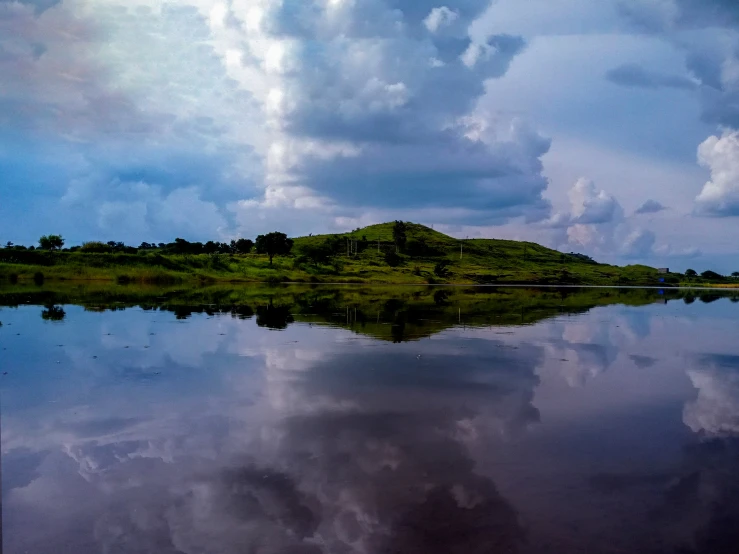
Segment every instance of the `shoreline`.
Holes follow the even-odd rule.
[[[274,280],[199,278],[189,276],[185,277],[173,276],[173,280],[151,281],[132,279],[119,282],[115,276],[97,277],[67,277],[55,276],[45,278],[38,286],[45,284],[94,284],[124,287],[129,285],[148,286],[203,286],[224,285],[297,286],[352,286],[437,287],[460,288],[466,287],[485,288],[523,288],[527,287],[548,288],[635,289],[674,290],[739,290],[739,284],[717,284],[713,283],[670,284],[657,285],[651,284],[627,284],[558,283],[530,281],[516,281],[493,283],[478,283],[469,281],[459,282],[434,282],[382,281],[359,281],[355,279],[347,281],[335,280],[329,281],[307,280]],[[0,286],[5,287],[34,284],[34,277],[19,278],[14,283],[8,280]]]

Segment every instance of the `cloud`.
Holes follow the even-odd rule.
[[[452,25],[459,18],[459,14],[445,6],[440,6],[442,7],[433,8],[429,14],[423,22],[425,26],[430,32],[435,33],[441,29]]]
[[[636,229],[627,236],[622,247],[622,255],[628,258],[644,258],[649,256],[653,251],[656,239],[654,232],[642,229]]]
[[[569,193],[572,209],[572,221],[578,224],[593,225],[609,223],[622,216],[623,212],[618,201],[604,190],[598,190],[593,182],[587,179],[580,178],[573,186]]]
[[[541,195],[547,186],[539,158],[548,151],[548,141],[518,123],[498,120],[474,109],[484,90],[484,80],[502,76],[524,45],[522,38],[500,34],[477,42],[470,39],[465,28],[486,6],[486,2],[470,1],[431,7],[420,17],[424,8],[403,3],[402,9],[391,9],[382,2],[366,2],[361,9],[338,4],[329,9],[322,5],[301,15],[299,32],[287,23],[291,14],[277,7],[262,11],[258,25],[248,18],[249,10],[230,13],[233,25],[214,31],[221,53],[239,49],[241,63],[229,68],[230,75],[262,105],[262,114],[271,132],[264,154],[266,158],[266,198],[274,198],[273,189],[289,197],[288,187],[298,187],[312,197],[329,199],[336,210],[387,208],[401,205],[408,209],[436,206],[479,212],[478,218],[504,219],[548,210]],[[373,14],[373,20],[393,23],[367,26],[365,9]]]
[[[647,199],[640,207],[636,209],[634,213],[638,215],[645,214],[649,214],[658,213],[667,209],[666,207],[659,202],[652,199]]]
[[[570,212],[557,212],[542,223],[542,227],[552,229],[554,234],[553,244],[558,248],[573,248],[584,249],[592,254],[612,251],[614,238],[618,225],[622,222],[624,216],[623,209],[618,201],[610,194],[604,190],[598,189],[593,182],[585,178],[580,178],[573,185],[568,193],[570,204]]]
[[[573,249],[601,258],[608,257],[612,260],[627,261],[653,258],[655,254],[664,257],[684,257],[698,254],[697,249],[677,248],[669,244],[658,243],[655,231],[637,226],[633,217],[626,217],[619,201],[607,191],[599,188],[589,179],[579,178],[569,191],[570,212],[558,212],[539,224],[540,228],[549,230],[551,246],[562,250]],[[667,208],[653,200],[649,200],[633,214],[656,213]]]
[[[734,0],[619,0],[617,4],[619,11],[640,29],[652,32],[660,32],[671,29],[698,29],[708,27],[730,27],[739,23],[739,8]]]
[[[698,160],[701,165],[709,170],[711,174],[711,180],[704,185],[702,190],[695,200],[696,212],[701,215],[720,217],[734,216],[739,215],[739,131],[725,130],[721,136],[712,136],[705,140],[698,148]]]
[[[665,74],[646,70],[641,66],[637,64],[625,64],[610,70],[606,74],[606,79],[615,84],[628,87],[652,89],[669,88],[692,90],[697,88],[697,83],[690,79],[682,76]]]
[[[114,2],[84,7],[80,2],[58,3],[40,12],[20,4],[0,4],[0,71],[9,78],[0,95],[0,122],[21,143],[35,146],[6,151],[4,137],[0,134],[0,166],[12,170],[1,172],[0,186],[19,190],[16,199],[22,210],[39,210],[38,197],[48,198],[49,220],[42,225],[62,224],[68,237],[91,231],[98,236],[108,232],[105,222],[125,216],[129,224],[118,237],[133,241],[170,238],[165,226],[150,225],[142,213],[153,210],[148,198],[121,197],[122,183],[139,183],[160,195],[163,203],[179,200],[178,192],[198,188],[200,196],[219,212],[219,217],[185,223],[186,230],[201,237],[215,237],[227,214],[220,211],[224,201],[253,194],[259,172],[254,163],[253,146],[232,124],[249,111],[250,97],[227,78],[218,58],[202,41],[207,38],[205,23],[192,8],[164,6],[161,13],[132,8],[116,11]],[[21,183],[32,179],[37,189],[33,196],[23,192]],[[174,215],[175,206],[159,210]],[[178,49],[178,57],[169,56],[170,48]]]
[[[739,24],[739,4],[730,0],[639,0],[619,3],[621,13],[641,30],[645,30],[666,41],[685,53],[685,63],[693,78],[689,82],[698,84],[703,120],[709,123],[739,128],[739,60],[739,46],[736,29]],[[676,76],[642,73],[640,69],[632,68],[622,76],[628,81],[640,81],[642,86],[675,86],[688,88],[688,83]]]
[[[168,197],[175,189],[198,189],[202,201],[214,204],[219,213],[211,221],[232,226],[255,214],[268,215],[277,197],[302,199],[282,206],[293,222],[305,221],[303,232],[313,227],[310,211],[320,209],[336,220],[365,211],[437,209],[448,219],[504,222],[520,216],[533,221],[550,215],[541,160],[550,143],[522,121],[477,109],[487,80],[502,77],[526,43],[521,37],[500,33],[472,39],[467,28],[487,8],[488,0],[456,0],[448,3],[395,1],[331,2],[313,0],[300,4],[268,1],[202,2],[136,6],[113,0],[97,3],[72,0],[37,10],[34,4],[0,3],[0,69],[9,83],[0,91],[0,121],[7,130],[47,154],[53,152],[53,174],[34,158],[17,163],[0,155],[5,185],[21,191],[16,202],[29,209],[34,201],[19,183],[34,171],[49,207],[62,196],[76,199],[57,212],[65,222],[90,220],[90,230],[105,231],[99,224],[130,210],[130,224],[141,224],[144,200],[117,198],[116,183],[140,182]],[[133,237],[150,240],[157,229],[149,226]],[[206,225],[190,230],[198,238],[205,238]],[[0,134],[1,151],[11,146]]]

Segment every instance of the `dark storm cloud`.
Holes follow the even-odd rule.
[[[59,225],[66,236],[101,234],[110,239],[163,240],[166,229],[197,239],[229,228],[228,202],[260,200],[266,186],[299,186],[341,215],[363,208],[439,209],[439,220],[498,224],[523,215],[529,222],[547,217],[551,208],[542,195],[547,186],[540,158],[549,150],[549,142],[533,131],[521,133],[491,115],[474,113],[487,79],[502,77],[526,46],[523,37],[500,33],[472,40],[467,28],[489,6],[487,0],[457,0],[447,3],[367,0],[328,7],[318,2],[265,4],[258,28],[250,28],[247,10],[227,7],[220,24],[201,7],[163,5],[158,9],[119,7],[111,0],[80,14],[74,4],[57,3],[40,10],[26,4],[4,3],[0,13],[0,68],[10,83],[0,94],[0,123],[33,144],[54,145],[58,152],[43,148],[53,170],[42,170],[40,160],[19,164],[3,158],[2,188],[17,191],[12,206],[0,212],[11,228],[23,227],[16,214],[34,209]],[[186,217],[176,204],[184,195],[193,213],[203,212],[204,218]],[[336,146],[354,152],[350,160],[330,153]],[[35,158],[32,150],[18,153],[21,159]],[[26,184],[33,180],[39,183],[31,195]],[[284,153],[277,164],[270,155]]]
[[[725,64],[736,58],[736,51],[728,58],[720,39],[713,41],[706,38],[682,38],[678,33],[693,31],[705,31],[718,27],[733,29],[739,25],[739,4],[730,0],[677,0],[665,2],[661,0],[641,0],[637,2],[623,2],[619,3],[623,15],[631,22],[653,34],[663,37],[685,51],[686,66],[702,85],[699,89],[703,109],[702,118],[707,123],[739,127],[739,89],[735,82],[729,82],[724,78]],[[690,88],[693,82],[678,76],[653,74],[636,67],[629,67],[614,76],[621,84],[646,87],[670,86],[680,88]]]

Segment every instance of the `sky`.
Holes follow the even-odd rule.
[[[531,240],[560,250],[586,253],[608,263],[739,271],[739,46],[739,3],[731,0],[180,0],[0,0],[0,241],[31,245],[44,233],[61,233],[69,246],[91,240],[121,241],[224,240],[278,230],[294,235],[343,231],[396,218],[426,224],[454,236]]]

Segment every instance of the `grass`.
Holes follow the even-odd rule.
[[[124,283],[132,282],[157,284],[239,282],[272,282],[395,284],[520,284],[622,285],[660,285],[659,277],[666,277],[666,286],[679,284],[678,276],[660,276],[654,268],[638,265],[622,267],[595,263],[553,250],[534,243],[492,239],[459,240],[419,224],[408,224],[406,253],[400,253],[400,265],[391,268],[385,260],[385,253],[395,250],[392,237],[392,223],[384,223],[337,235],[321,235],[295,238],[292,256],[275,258],[271,267],[266,255],[165,255],[149,251],[136,254],[102,254],[75,252],[29,252],[25,254],[0,249],[0,281],[16,280],[29,283],[38,272],[47,280],[102,281]],[[330,237],[338,237],[341,246],[353,239],[366,247],[357,254],[342,252],[326,264],[300,262],[300,253],[308,247],[321,244]],[[441,260],[447,264],[447,273],[441,275],[434,269]],[[414,256],[408,253],[414,245]]]

